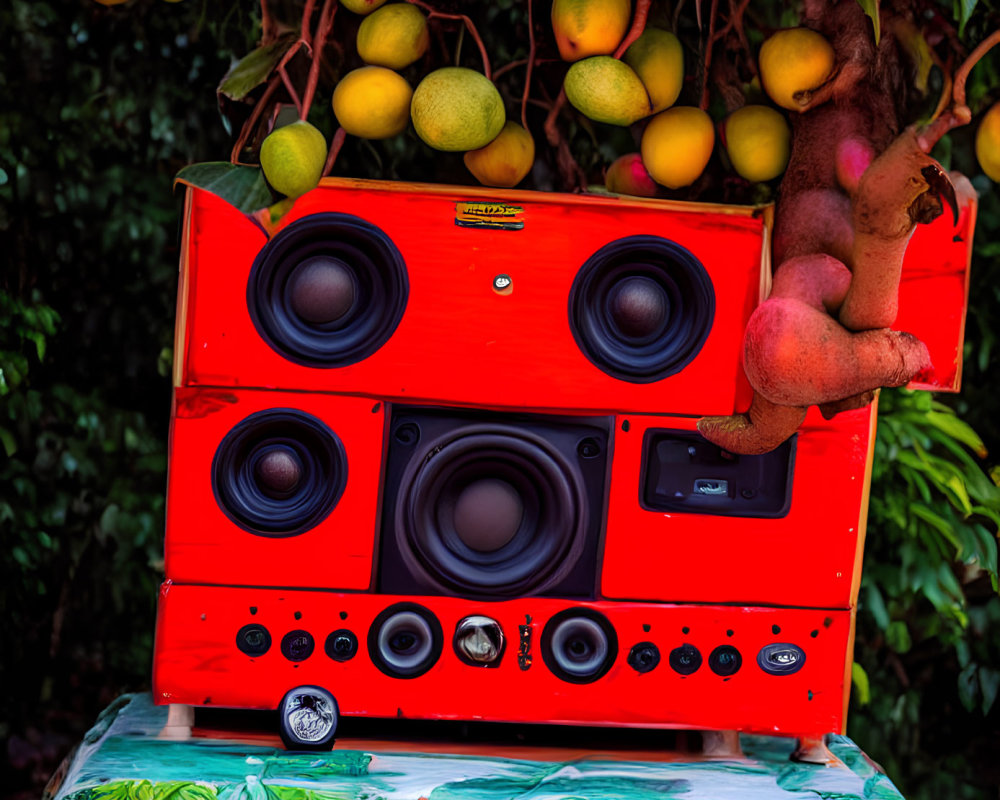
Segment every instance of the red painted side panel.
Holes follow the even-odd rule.
[[[285,692],[298,685],[321,685],[333,693],[343,715],[432,719],[476,719],[500,721],[728,729],[790,735],[841,730],[843,721],[844,678],[853,623],[852,611],[608,603],[585,604],[604,613],[617,631],[618,653],[609,671],[593,683],[578,685],[559,680],[547,667],[540,653],[540,636],[549,617],[573,604],[558,600],[521,599],[492,604],[451,598],[413,598],[257,589],[229,589],[165,584],[161,592],[154,675],[154,696],[157,701],[248,708],[276,708]],[[418,602],[437,616],[444,633],[443,653],[428,673],[402,680],[385,675],[373,665],[367,649],[367,631],[378,613],[400,599]],[[485,614],[499,622],[507,637],[507,649],[498,668],[466,666],[454,655],[450,639],[458,621],[469,614]],[[766,674],[755,661],[763,645],[792,642],[805,652],[804,666],[793,675]],[[354,632],[361,646],[350,661],[336,663],[323,652],[326,635],[342,627]],[[236,648],[237,630],[250,623],[266,627],[273,643],[265,654],[251,658]],[[732,645],[742,654],[742,667],[730,677],[717,676],[708,666],[709,654],[720,645]],[[685,643],[695,646],[706,659],[695,673],[684,677],[669,667],[669,651]],[[297,664],[282,656],[280,642],[291,631],[305,631],[315,639],[315,651]],[[642,675],[626,663],[630,648],[641,642],[654,642],[663,657],[656,668]],[[531,635],[530,666],[523,670],[517,659],[521,625],[527,624]]]
[[[911,388],[957,392],[960,388],[965,323],[969,285],[969,271],[977,206],[975,200],[962,209],[957,225],[948,211],[929,225],[918,225],[906,251],[899,297],[899,314],[892,328],[913,333],[928,346],[934,368],[931,374],[911,384]]]
[[[166,543],[166,574],[173,580],[217,584],[333,587],[349,590],[365,590],[370,586],[376,526],[384,418],[381,405],[369,399],[316,394],[239,391],[233,392],[178,389],[176,393],[169,466]],[[299,535],[284,537],[261,536],[244,530],[223,513],[212,489],[212,463],[221,440],[242,420],[253,413],[272,408],[300,409],[323,422],[342,440],[347,458],[347,482],[342,497],[328,517],[317,526]]]
[[[854,604],[857,590],[856,577],[864,534],[862,516],[867,505],[869,444],[874,411],[873,405],[826,421],[814,409],[797,435],[791,505],[787,515],[778,519],[733,517],[646,510],[639,502],[643,436],[651,428],[694,430],[696,419],[631,416],[627,432],[617,425],[602,581],[603,596],[623,599],[705,603],[730,602],[848,608]]]
[[[409,301],[398,328],[385,345],[363,361],[344,367],[320,368],[296,365],[275,351],[258,335],[247,309],[246,290],[251,265],[266,241],[264,233],[239,212],[206,192],[192,189],[188,255],[183,280],[188,287],[179,318],[184,327],[181,382],[186,385],[255,387],[358,393],[384,398],[478,406],[689,413],[726,413],[750,401],[740,362],[744,324],[758,301],[765,230],[763,219],[744,209],[666,203],[517,192],[504,199],[523,207],[523,230],[480,230],[455,226],[456,203],[493,197],[480,189],[455,188],[402,192],[395,184],[325,181],[321,187],[298,200],[282,226],[320,211],[353,214],[383,229],[404,258],[410,286]],[[568,294],[579,268],[597,250],[615,239],[640,234],[662,236],[688,248],[708,271],[716,294],[715,323],[701,352],[682,372],[651,384],[637,384],[613,378],[594,366],[575,345],[568,319]],[[512,277],[512,290],[507,295],[493,291],[493,277],[502,273]]]

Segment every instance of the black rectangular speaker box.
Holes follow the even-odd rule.
[[[612,417],[565,417],[519,413],[511,414],[391,405],[383,487],[378,583],[380,593],[407,595],[452,595],[486,599],[539,596],[594,599],[597,588],[598,550],[606,514],[613,422]]]
[[[796,436],[792,437],[770,453],[759,455],[740,455],[727,452],[693,432],[667,429],[651,429],[646,432],[643,450],[642,481],[642,501],[645,508],[652,510],[710,514],[720,516],[779,518],[788,514],[791,503]]]

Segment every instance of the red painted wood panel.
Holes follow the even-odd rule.
[[[842,730],[845,680],[853,622],[853,612],[712,605],[677,605],[600,602],[580,605],[602,611],[615,628],[620,647],[610,671],[592,683],[575,685],[559,679],[546,667],[539,648],[541,633],[550,616],[575,604],[557,599],[521,599],[490,604],[454,598],[418,598],[259,589],[233,589],[165,584],[161,592],[154,672],[154,696],[158,702],[275,709],[286,691],[298,685],[321,685],[333,693],[343,715],[432,719],[477,719],[497,721],[731,729],[789,735]],[[426,674],[406,680],[387,676],[374,666],[367,650],[367,631],[378,613],[398,600],[415,600],[436,615],[445,634],[442,656]],[[470,614],[485,614],[500,622],[509,642],[499,667],[488,669],[464,665],[453,653],[450,638],[459,620]],[[777,642],[797,644],[806,653],[803,667],[792,675],[770,675],[757,666],[756,655],[763,646]],[[342,627],[354,631],[361,645],[356,657],[336,663],[323,652],[326,635]],[[254,658],[236,648],[237,630],[250,623],[266,626],[273,641],[267,653]],[[705,658],[699,670],[685,678],[668,665],[669,651],[685,643],[695,646]],[[295,663],[282,656],[280,642],[291,631],[307,631],[317,642],[312,655]],[[743,664],[731,677],[718,676],[708,666],[709,653],[722,644],[738,648]],[[642,675],[626,663],[630,648],[640,642],[653,642],[663,655],[658,667]],[[531,667],[522,670],[517,658],[519,626],[526,624],[531,630]]]

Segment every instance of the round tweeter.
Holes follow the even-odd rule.
[[[427,672],[439,659],[443,648],[443,635],[441,625],[432,612],[422,606],[411,603],[398,603],[386,609],[377,616],[368,632],[368,651],[376,667],[389,676],[399,678],[415,678]]]
[[[316,526],[331,512],[342,495],[347,479],[347,458],[342,442],[324,423],[308,414],[294,409],[271,409],[250,415],[235,426],[223,439],[215,453],[212,469],[213,488],[218,505],[232,521],[251,533],[267,536],[288,536],[298,534]]]
[[[393,334],[406,307],[409,285],[403,257],[383,230],[355,216],[337,213],[318,213],[298,220],[277,234],[260,252],[253,265],[246,290],[249,314],[260,336],[283,357],[303,365],[324,368],[343,367],[365,359],[378,350]]]
[[[580,349],[593,364],[612,377],[633,383],[648,383],[663,379],[683,369],[700,351],[712,326],[715,308],[715,295],[711,280],[703,265],[684,246],[660,237],[644,235],[623,238],[605,245],[587,260],[577,274],[569,294],[569,319],[572,332]]]
[[[511,597],[539,593],[562,580],[573,568],[584,550],[588,518],[586,492],[578,466],[542,437],[520,427],[497,424],[469,424],[420,445],[422,449],[411,458],[400,481],[395,518],[396,544],[407,567],[422,583],[438,592],[480,597]]]
[[[541,650],[543,659],[551,672],[564,681],[581,684],[594,682],[608,672],[617,655],[617,637],[613,627],[604,615],[591,609],[575,608],[562,611],[551,618],[544,627],[541,642]]]

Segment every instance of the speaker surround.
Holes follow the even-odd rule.
[[[686,247],[657,236],[630,236],[611,242],[594,253],[580,269],[573,283],[569,299],[570,326],[579,347],[591,362],[612,377],[633,383],[651,383],[677,373],[693,360],[704,344],[712,327],[715,313],[715,294],[710,277],[701,263]]]
[[[547,622],[542,632],[541,649],[544,662],[551,672],[564,681],[581,684],[594,682],[607,673],[617,657],[618,641],[614,628],[603,614],[588,608],[569,608],[555,615]]]
[[[219,444],[212,464],[212,485],[219,506],[232,521],[251,533],[268,536],[289,536],[301,533],[319,524],[337,504],[347,482],[347,462],[345,450],[338,436],[319,419],[296,409],[278,408],[252,414],[236,425]]]
[[[261,337],[279,354],[300,365],[325,368],[343,367],[368,358],[390,339],[401,319],[407,303],[409,287],[405,262],[390,238],[377,226],[348,214],[328,212],[310,215],[289,225],[260,251],[250,272],[246,295],[249,314]]]
[[[374,665],[385,674],[397,678],[415,678],[427,672],[440,658],[443,648],[443,638],[442,627],[433,613],[423,606],[413,603],[403,602],[391,606],[380,613],[372,624],[368,636],[368,651]]]
[[[602,510],[609,437],[609,421],[465,413],[393,406],[386,476],[380,578],[381,590],[392,593],[441,594],[494,598],[552,593],[591,596],[595,587],[596,547]]]

